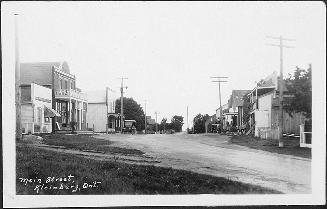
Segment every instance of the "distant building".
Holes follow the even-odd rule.
[[[244,96],[251,92],[251,90],[233,90],[229,100],[228,102],[229,106],[229,113],[226,113],[226,121],[228,121],[231,126],[237,127],[237,129],[242,129],[244,126],[243,121],[244,113],[243,109],[244,111],[243,103],[244,105]]]
[[[120,115],[115,112],[115,108],[116,104],[115,103],[118,96],[114,90],[108,88],[101,90],[87,91],[88,99],[88,112],[86,120],[88,129],[92,128],[96,132],[109,132],[113,133],[120,130]]]
[[[216,114],[215,114],[211,116],[209,116],[209,117],[205,122],[205,132],[208,133],[217,133],[219,124],[220,124],[216,116]]]
[[[244,105],[243,97],[252,91],[250,90],[232,90],[232,93],[228,101],[228,103],[222,106],[222,117],[220,115],[220,106],[217,110],[216,108],[216,114],[218,122],[219,120],[220,122],[222,118],[223,123],[223,129],[227,129],[227,127],[235,127],[238,129],[242,129],[244,125],[243,123],[244,111],[243,103]]]
[[[223,105],[222,106],[222,113],[227,112],[228,112],[228,108],[229,110],[228,105],[230,104],[227,103]],[[221,119],[220,112],[220,106],[217,110],[216,108],[216,116],[219,121]]]
[[[63,130],[71,130],[71,122],[75,123],[76,130],[82,130],[86,129],[87,95],[82,93],[80,89],[76,88],[76,80],[75,75],[70,74],[70,70],[67,62],[37,62],[35,63],[21,63],[20,67],[21,79],[21,85],[22,98],[27,97],[32,93],[31,86],[32,83],[51,89],[51,95],[52,99],[51,104],[52,109],[58,113],[52,119],[52,131]]]

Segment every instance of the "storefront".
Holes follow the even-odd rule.
[[[51,108],[52,100],[52,93],[51,89],[33,83],[29,86],[23,87],[22,95],[21,116],[22,133],[25,134],[44,133],[48,133],[52,132],[51,118],[55,117],[60,117],[60,114]]]

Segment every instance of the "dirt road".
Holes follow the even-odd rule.
[[[183,169],[195,172],[230,178],[230,179],[274,189],[286,193],[311,193],[311,160],[303,158],[284,155],[266,152],[228,143],[229,138],[227,136],[207,135],[195,135],[179,134],[169,135],[151,134],[149,135],[100,135],[96,137],[107,139],[115,142],[115,146],[138,149],[144,152],[148,155],[160,161],[159,166],[171,167],[179,169]]]

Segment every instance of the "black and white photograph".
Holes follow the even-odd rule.
[[[3,206],[18,208],[41,207],[168,206],[288,205],[326,205],[326,5],[322,2],[299,1],[207,2],[95,1],[1,1],[2,104]]]

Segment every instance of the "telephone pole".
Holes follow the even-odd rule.
[[[284,87],[283,72],[283,48],[293,48],[295,47],[291,46],[284,45],[283,41],[295,41],[295,39],[284,38],[281,36],[277,37],[267,36],[266,37],[271,39],[275,39],[279,40],[279,44],[266,44],[272,46],[279,47],[280,51],[280,72],[278,89],[279,91],[279,106],[278,125],[278,133],[279,131],[278,137],[279,143],[279,147],[284,147],[283,136],[283,91]]]
[[[15,14],[15,59],[15,96],[16,116],[16,139],[20,140],[22,138],[21,121],[21,98],[20,79],[20,65],[19,54],[19,50],[18,23],[18,14]]]
[[[219,86],[219,95],[220,111],[220,127],[221,125],[222,126],[222,121],[223,121],[222,118],[223,118],[222,116],[222,112],[221,97],[221,90],[220,83],[225,82],[229,82],[221,79],[226,79],[229,77],[216,76],[215,77],[211,77],[209,78],[216,79],[218,80],[213,80],[210,82],[218,82]],[[222,129],[223,128],[221,127],[221,131]]]
[[[145,112],[144,110],[145,116],[145,135],[147,131],[147,123],[146,110],[146,100],[144,100],[145,104]]]
[[[123,83],[124,79],[129,79],[125,77],[122,77],[117,79],[121,79],[121,85],[120,89],[121,93],[121,133],[123,133],[124,121],[124,117],[123,113],[124,115],[123,108],[123,93],[124,93],[123,89],[126,88],[126,89],[129,87],[125,86],[124,88]]]

